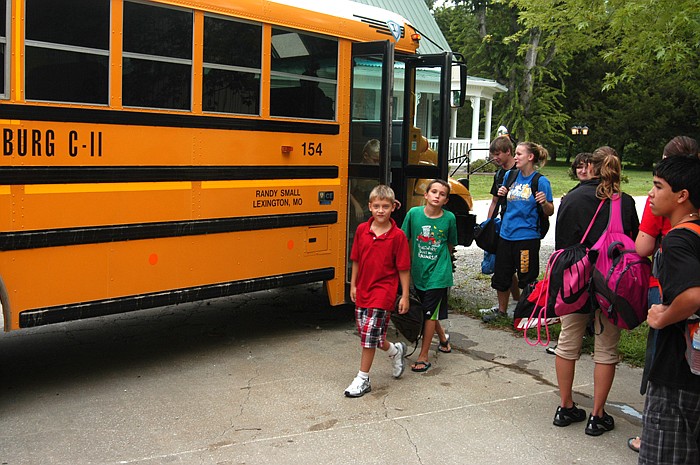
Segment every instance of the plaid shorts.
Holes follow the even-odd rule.
[[[643,420],[639,464],[695,464],[700,463],[700,393],[656,384],[650,381],[647,389]]]
[[[357,328],[361,338],[361,346],[364,348],[376,348],[382,346],[386,338],[386,334],[390,317],[390,312],[386,310],[371,308],[356,307],[355,312]]]

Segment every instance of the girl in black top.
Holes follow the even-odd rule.
[[[562,199],[558,212],[555,235],[555,249],[565,248],[580,242],[601,201],[605,201],[584,243],[588,248],[597,241],[607,226],[610,213],[610,200],[614,194],[622,194],[623,230],[633,239],[637,234],[639,223],[633,199],[620,191],[621,164],[616,152],[611,147],[601,147],[593,153],[590,163],[590,180],[584,181]],[[603,317],[599,309],[594,312],[595,333],[594,372],[594,389],[593,408],[585,430],[588,435],[597,436],[614,428],[614,419],[603,410],[612,384],[619,357],[617,350],[621,330]],[[558,341],[555,364],[561,403],[556,412],[553,423],[557,426],[566,426],[586,419],[586,412],[573,403],[572,390],[576,362],[580,355],[583,334],[591,318],[589,314],[575,313],[561,317],[562,328]]]

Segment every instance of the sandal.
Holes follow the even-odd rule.
[[[451,353],[452,349],[450,345],[450,339],[449,335],[446,335],[446,339],[444,342],[440,340],[438,347],[438,351],[442,352],[443,353]]]
[[[638,437],[629,438],[627,442],[629,448],[634,451],[638,453],[639,453],[639,447],[634,444],[635,441],[639,441],[640,446],[641,445],[641,441],[640,437],[636,436]]]
[[[431,363],[430,362],[422,361],[416,361],[410,369],[414,372],[426,372],[431,367]]]

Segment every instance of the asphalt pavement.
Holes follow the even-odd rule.
[[[330,308],[320,285],[295,287],[0,334],[0,465],[43,464],[418,464],[635,464],[638,455],[627,448],[626,439],[639,434],[644,397],[638,393],[642,370],[619,364],[606,409],[615,419],[616,429],[597,438],[584,435],[584,422],[560,429],[551,423],[559,401],[553,357],[540,346],[532,347],[512,332],[495,329],[464,315],[451,314],[447,326],[454,352],[446,354],[431,352],[432,369],[420,375],[407,369],[401,379],[392,379],[389,359],[379,352],[371,372],[372,391],[360,399],[345,398],[343,392],[359,368],[360,349],[351,308]],[[576,402],[590,413],[593,391],[593,363],[587,354],[578,362],[574,386]],[[488,202],[474,204],[481,221]],[[542,248],[553,244],[553,226]]]
[[[531,347],[511,332],[491,329],[475,319],[451,314],[448,326],[454,351],[448,355],[431,352],[432,369],[422,375],[407,370],[401,379],[392,379],[389,358],[378,353],[371,374],[372,392],[358,399],[345,398],[343,392],[358,370],[360,349],[350,308],[329,308],[320,286],[302,286],[212,301],[63,324],[0,335],[0,374],[3,388],[0,398],[0,464],[33,464],[510,464],[514,463],[567,464],[635,464],[638,456],[627,448],[626,439],[639,433],[643,398],[639,393],[641,370],[619,365],[607,408],[616,420],[616,429],[599,437],[586,437],[582,423],[559,429],[551,424],[558,400],[553,358],[541,347]],[[593,390],[592,360],[585,355],[576,367],[575,400],[590,412]]]

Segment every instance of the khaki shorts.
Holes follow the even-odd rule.
[[[621,330],[601,314],[601,310],[597,309],[594,314],[594,329],[595,335],[593,359],[595,363],[606,364],[617,364],[619,360],[618,346]],[[572,313],[561,317],[561,329],[555,354],[567,360],[578,360],[580,356],[584,333],[591,316],[587,314]]]

